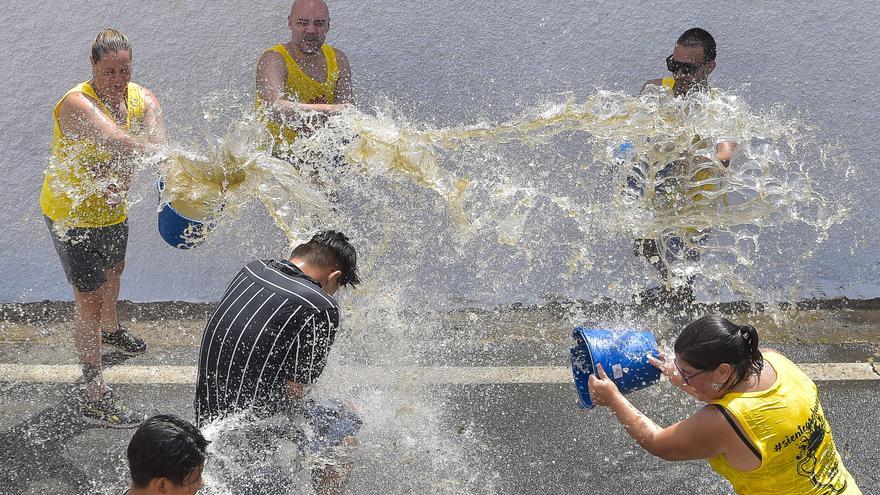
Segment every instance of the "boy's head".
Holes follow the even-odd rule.
[[[203,487],[202,472],[206,458],[206,448],[209,443],[195,426],[175,415],[156,415],[146,420],[135,432],[128,446],[127,455],[132,483],[133,492],[169,495],[192,495]]]

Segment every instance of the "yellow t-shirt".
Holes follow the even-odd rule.
[[[111,162],[111,154],[92,139],[69,139],[65,137],[59,122],[59,111],[64,98],[73,93],[83,93],[95,101],[104,113],[111,117],[110,111],[98,96],[89,82],[83,82],[67,92],[55,106],[53,111],[54,123],[51,164],[46,171],[40,198],[41,209],[46,216],[54,221],[64,220],[68,227],[102,227],[116,224],[126,220],[127,206],[125,201],[113,206],[109,205],[99,191],[89,191],[94,167]],[[133,134],[139,134],[142,130],[146,105],[142,87],[130,82],[127,89],[127,119],[120,127]],[[73,199],[68,191],[72,192]]]
[[[322,45],[321,49],[326,61],[327,71],[326,80],[322,82],[316,81],[307,75],[289,53],[283,44],[278,44],[266,50],[279,53],[284,60],[287,70],[287,76],[282,97],[287,100],[308,104],[313,103],[334,103],[337,84],[339,77],[339,71],[335,51],[330,45]],[[267,127],[273,138],[273,154],[283,153],[283,148],[290,145],[296,138],[296,127],[282,124],[264,115]],[[262,112],[263,103],[258,94],[256,100],[256,107],[258,114]]]
[[[762,460],[760,467],[752,471],[743,472],[733,469],[722,455],[710,458],[709,463],[714,470],[729,480],[737,494],[746,495],[861,495],[859,488],[844,466],[834,444],[831,432],[818,399],[817,387],[796,365],[783,356],[775,353],[764,353],[765,362],[773,367],[777,376],[775,383],[767,390],[755,392],[730,393],[712,403],[721,406],[736,419],[750,442],[757,450]]]

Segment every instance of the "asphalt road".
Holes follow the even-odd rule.
[[[342,337],[315,394],[350,399],[364,418],[357,461],[348,494],[468,493],[529,494],[604,493],[731,494],[730,486],[700,461],[671,463],[650,456],[634,443],[606,410],[580,410],[572,384],[553,379],[527,381],[530,366],[558,367],[567,365],[569,321],[528,313],[493,315],[489,324],[478,314],[444,320],[430,339],[404,332],[381,337],[352,330]],[[79,421],[79,385],[64,378],[37,378],[0,381],[0,494],[119,494],[128,486],[124,452],[132,431],[93,427]],[[862,378],[819,381],[820,397],[845,463],[865,493],[880,493],[880,405],[880,379]],[[5,322],[0,329],[0,365],[14,365],[26,370],[75,364],[77,359],[69,342],[69,322]],[[864,363],[880,351],[873,312],[856,319],[864,323],[846,339],[809,331],[772,343],[799,363]],[[192,367],[197,355],[194,336],[200,333],[201,320],[141,320],[133,324],[153,344],[147,355],[129,359],[111,352],[104,359],[124,374],[133,366]],[[132,406],[151,412],[172,412],[191,420],[193,386],[185,376],[176,383],[139,383],[137,377],[112,386]],[[681,419],[699,405],[663,383],[630,396],[635,404],[662,425]],[[523,367],[521,376],[449,383],[424,378],[439,367],[496,367],[501,365]],[[357,373],[357,366],[369,362],[387,371],[378,381]],[[216,494],[223,492],[209,461],[207,474]],[[291,493],[310,493],[305,476],[299,476],[301,486]],[[843,325],[840,315],[827,315],[827,320]],[[527,325],[529,333],[512,322]]]

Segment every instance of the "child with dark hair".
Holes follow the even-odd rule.
[[[194,425],[174,415],[157,415],[148,419],[137,429],[130,442],[127,451],[131,480],[128,495],[193,495],[204,487],[202,473],[206,459],[206,450],[208,442]]]
[[[664,429],[636,409],[618,390],[600,365],[589,380],[590,396],[594,404],[609,407],[630,435],[648,452],[669,461],[707,459],[712,468],[730,482],[737,493],[744,495],[819,494],[860,495],[861,491],[844,466],[833,441],[830,428],[819,402],[817,386],[796,365],[778,352],[760,348],[757,330],[749,325],[738,325],[720,316],[707,315],[689,324],[678,337],[674,346],[674,356],[648,357],[652,364],[660,369],[672,384],[697,399],[707,404],[688,418]]]

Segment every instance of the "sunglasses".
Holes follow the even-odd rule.
[[[673,55],[671,55],[666,58],[666,63],[668,71],[672,73],[676,73],[680,71],[686,74],[692,74],[705,64],[705,62],[700,63],[696,64],[680,62],[673,59]]]
[[[673,360],[673,364],[678,372],[682,377],[684,384],[690,386],[689,380],[710,370],[702,370],[688,376],[679,366],[675,360]]]

